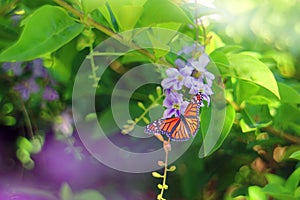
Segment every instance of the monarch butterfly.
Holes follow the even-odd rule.
[[[178,117],[174,117],[156,120],[149,124],[145,127],[145,133],[154,134],[166,134],[171,140],[178,141],[184,141],[190,139],[190,136],[195,136],[199,128],[200,123],[199,116],[199,109],[202,104],[202,102],[203,98],[201,93],[199,92],[194,96],[192,100],[188,105],[183,115],[182,114]]]

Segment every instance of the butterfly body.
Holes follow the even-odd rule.
[[[192,136],[194,137],[198,130],[200,125],[199,114],[199,109],[202,104],[202,98],[201,93],[197,93],[192,100],[188,105],[184,113],[177,117],[173,117],[169,118],[161,119],[156,120],[146,126],[145,131],[146,133],[153,134],[166,134],[171,140],[178,141],[183,141],[188,140]]]

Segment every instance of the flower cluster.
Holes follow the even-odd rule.
[[[194,45],[185,47],[177,53],[181,57],[189,58],[185,60],[178,58],[175,62],[176,68],[170,68],[165,71],[167,76],[161,83],[161,84],[165,92],[166,97],[163,104],[167,108],[164,113],[165,118],[174,116],[178,116],[183,113],[186,108],[188,104],[188,101],[185,101],[183,97],[185,93],[189,92],[187,93],[194,95],[201,91],[203,97],[209,104],[210,98],[209,96],[213,94],[212,87],[212,83],[215,77],[212,73],[207,70],[206,67],[210,61],[209,57],[204,51],[204,47],[199,45],[194,44]]]
[[[42,98],[47,101],[52,101],[56,100],[60,97],[57,92],[52,86],[56,84],[53,79],[51,79],[45,67],[44,67],[41,59],[37,59],[30,62],[15,62],[9,63],[9,62],[1,64],[4,71],[12,76],[21,77],[27,77],[26,79],[22,79],[19,83],[14,86],[13,88],[21,97],[25,102],[30,98],[31,94],[38,93],[41,89],[41,85],[43,90]],[[40,84],[39,84],[38,80],[42,80]]]

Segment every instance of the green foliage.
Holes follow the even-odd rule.
[[[241,54],[233,54],[228,56],[229,65],[230,65],[224,72],[223,70],[225,69],[220,68],[221,73],[226,76],[236,77],[236,78],[249,81],[263,87],[267,89],[277,96],[279,98],[280,98],[277,84],[275,79],[272,73],[268,67],[263,63],[253,57],[247,55]]]
[[[51,53],[56,50],[63,46],[70,41],[79,34],[83,29],[83,25],[77,23],[68,15],[66,11],[59,7],[46,5],[42,7],[35,11],[32,15],[25,19],[24,24],[24,28],[20,37],[18,41],[13,45],[4,51],[0,55],[0,61],[22,61],[31,60],[45,55]]]
[[[83,119],[88,123],[98,118],[102,128],[112,135],[118,133],[129,134],[138,125],[147,125],[150,121],[151,111],[162,104],[164,95],[160,86],[155,90],[142,89],[132,95],[129,107],[132,118],[120,129],[114,121],[110,106],[110,96],[115,84],[124,73],[141,64],[150,63],[164,65],[155,69],[163,78],[167,68],[175,66],[175,60],[179,56],[169,52],[177,52],[187,45],[176,32],[184,33],[197,41],[202,41],[211,61],[210,66],[215,65],[219,71],[213,83],[226,92],[223,106],[221,102],[222,98],[215,89],[211,106],[200,108],[201,125],[194,142],[181,160],[176,161],[176,166],[167,166],[167,161],[159,161],[158,165],[165,169],[164,173],[153,172],[152,176],[163,181],[158,184],[149,179],[161,191],[168,190],[167,194],[159,193],[157,199],[175,199],[182,196],[188,199],[234,199],[245,198],[249,200],[286,199],[300,199],[300,168],[295,168],[300,158],[300,104],[299,63],[300,53],[298,36],[300,31],[298,16],[299,4],[294,1],[286,1],[278,0],[261,2],[257,0],[240,1],[215,1],[220,10],[171,0],[68,0],[69,7],[56,1],[0,1],[0,62],[29,61],[41,57],[52,79],[38,77],[36,80],[41,87],[53,82],[59,89],[62,98],[55,102],[42,101],[43,90],[33,96],[26,102],[21,103],[14,84],[22,82],[32,75],[29,71],[30,65],[22,65],[23,73],[17,76],[12,71],[6,72],[2,64],[0,75],[1,88],[0,109],[0,124],[21,130],[16,140],[16,156],[24,168],[32,169],[35,164],[32,155],[41,152],[45,136],[37,130],[50,128],[61,111],[71,106],[72,88],[78,68],[87,54],[92,67],[92,73],[87,75],[94,83],[85,86],[87,90],[97,89],[96,106],[97,112],[85,113]],[[147,37],[133,41],[130,34],[116,40],[128,47],[146,42],[151,49],[137,49],[119,57],[109,68],[103,77],[97,77],[97,71],[103,69],[103,65],[94,62],[98,56],[119,55],[114,45],[102,52],[92,51],[95,46],[114,34],[140,27],[149,27]],[[91,189],[74,193],[68,183],[61,187],[60,198],[64,200],[105,199],[101,194]],[[207,149],[204,142],[204,154],[198,153],[205,137],[216,135],[215,129],[211,129],[215,122],[221,123],[218,137],[211,149]],[[76,151],[74,138],[60,134],[57,138],[67,143],[67,152],[75,151],[78,158],[81,158],[81,149]],[[215,22],[211,13],[220,15],[223,21]],[[174,172],[172,175],[166,184],[167,172]],[[119,104],[116,109],[122,110],[127,105]],[[195,18],[201,17],[199,24],[194,24]],[[162,28],[173,32],[166,32],[152,27]],[[141,33],[133,31],[135,37]],[[97,133],[92,137],[99,139]],[[16,16],[20,21],[12,20]]]
[[[0,104],[1,107],[0,110],[0,123],[5,125],[8,126],[12,126],[16,124],[16,120],[15,117],[11,116],[13,113],[12,113],[14,109],[14,105],[11,103],[3,103],[5,104]],[[0,103],[1,103],[2,99],[0,96]]]
[[[138,117],[133,120],[129,120],[128,119],[127,124],[124,125],[122,131],[123,134],[127,134],[131,132],[134,128],[136,124],[140,122],[141,120],[145,122],[146,124],[150,123],[149,119],[146,116],[149,112],[152,108],[153,109],[158,106],[160,101],[163,96],[162,90],[161,87],[156,87],[156,98],[154,95],[150,94],[149,93],[148,97],[151,102],[151,103],[147,108],[142,102],[138,102],[137,105],[139,108],[143,110],[143,113]]]
[[[95,190],[85,190],[75,193],[74,194],[70,186],[66,183],[64,183],[61,187],[60,196],[60,200],[91,200],[89,199],[98,200],[105,200],[105,199],[100,193]]]
[[[34,166],[34,162],[31,157],[31,154],[35,154],[40,152],[44,142],[44,138],[42,136],[38,135],[39,136],[36,136],[30,140],[24,137],[19,137],[17,141],[17,148],[16,155],[19,160],[22,164],[25,169],[32,169]]]

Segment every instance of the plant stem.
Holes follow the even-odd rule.
[[[156,62],[157,60],[154,55],[150,53],[133,42],[128,43],[118,34],[115,33],[109,29],[103,26],[91,18],[89,17],[87,17],[82,13],[64,1],[62,0],[53,0],[54,2],[63,7],[67,10],[81,19],[84,19],[84,22],[88,23],[85,25],[91,26],[97,29],[107,35],[111,37],[113,36],[114,38],[123,44],[124,44],[135,49],[141,53],[142,54],[148,57],[151,61]],[[162,64],[169,66],[171,66],[170,63],[169,63],[164,60],[160,59],[159,62]]]
[[[271,126],[266,126],[268,127],[265,127],[262,129],[273,134],[280,137],[285,139],[293,143],[295,143],[300,144],[300,138],[286,133],[282,131],[276,129]]]
[[[163,195],[166,185],[167,176],[168,168],[168,153],[169,151],[165,145],[169,145],[170,141],[170,138],[167,143],[166,140],[164,143],[165,155],[164,168],[163,181],[162,188],[160,194],[160,195],[163,199]],[[166,141],[167,144],[165,144]]]
[[[154,102],[152,102],[152,103],[149,107],[145,109],[143,113],[137,118],[134,120],[135,122],[136,125],[140,120],[142,120],[144,117],[150,110],[151,109],[157,106],[158,105],[158,101],[162,98],[163,95],[159,95],[157,99],[156,98]]]
[[[30,118],[26,108],[24,104],[25,103],[21,103],[21,107],[24,115],[25,121],[25,125],[26,123],[28,133],[30,138],[33,138],[34,137],[34,133],[33,132]]]
[[[271,126],[267,126],[267,127],[262,128],[263,130],[285,139],[286,140],[291,142],[294,143],[300,144],[300,138],[296,136],[291,135],[282,131],[278,130]],[[227,102],[231,104],[235,110],[237,112],[239,112],[244,108],[236,103],[237,102],[227,100]]]
[[[94,81],[93,87],[97,88],[98,86],[98,82],[100,79],[100,77],[97,77],[96,72],[97,72],[97,68],[98,68],[95,64],[94,60],[94,56],[93,45],[92,44],[89,46],[90,50],[90,56],[88,58],[90,59],[92,70],[92,74],[90,78],[92,78]]]

